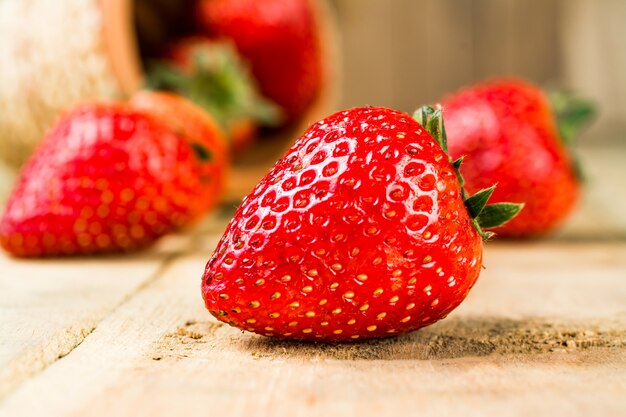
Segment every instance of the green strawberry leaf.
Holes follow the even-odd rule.
[[[452,162],[453,167],[458,170],[462,164],[463,161],[465,157],[463,156],[460,157]]]
[[[275,126],[281,122],[283,115],[280,109],[277,105],[260,95],[254,80],[252,76],[234,50],[229,44],[216,44],[209,48],[198,46],[192,52],[192,69],[188,72],[182,70],[167,62],[154,62],[149,65],[146,86],[151,89],[156,90],[172,91],[185,97],[201,107],[213,116],[227,133],[231,122],[243,118],[252,118],[258,123],[267,126]]]
[[[478,192],[464,201],[467,208],[472,218],[477,218],[481,213],[485,207],[489,199],[493,193],[495,189],[495,185],[493,186],[482,190]]]
[[[185,75],[179,70],[168,64],[152,64],[147,74],[145,82],[145,87],[150,90],[165,90],[170,91],[174,90],[174,86],[187,84],[187,76]]]
[[[426,129],[447,155],[450,162],[455,172],[461,187],[461,195],[469,214],[473,221],[474,226],[484,240],[491,238],[495,233],[482,229],[498,227],[502,225],[513,218],[522,208],[524,204],[506,203],[499,203],[487,205],[488,201],[495,189],[495,185],[489,188],[484,189],[470,197],[464,187],[465,182],[460,170],[464,156],[452,161],[450,158],[447,145],[447,137],[443,117],[443,109],[438,104],[435,108],[428,106],[424,106],[414,112],[413,118]]]
[[[557,90],[549,92],[549,98],[551,105],[556,117],[557,126],[559,131],[561,140],[567,149],[572,163],[572,168],[577,179],[582,182],[585,178],[584,171],[578,158],[572,148],[579,133],[596,118],[597,112],[596,105],[591,101],[581,97],[569,91],[558,91]]]
[[[494,228],[504,224],[510,220],[522,210],[524,204],[506,203],[496,203],[485,206],[481,212],[476,218],[477,221],[481,229]]]
[[[553,109],[556,115],[557,122],[563,144],[568,145],[573,144],[576,137],[582,129],[590,123],[595,117],[597,113],[595,104],[589,100],[576,95],[574,93],[566,91],[554,91],[549,94],[550,101]]]

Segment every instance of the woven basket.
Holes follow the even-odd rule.
[[[47,128],[61,112],[76,102],[93,98],[124,99],[142,86],[143,77],[133,19],[136,1],[131,0],[0,0],[0,104],[0,164],[17,170],[30,155]],[[288,142],[304,130],[305,126],[328,113],[334,105],[337,75],[336,27],[326,0],[313,0],[322,27],[327,83],[318,100],[302,120],[302,124],[287,132],[281,132],[278,139],[260,141],[234,169],[229,194],[233,198],[245,194],[287,146]]]

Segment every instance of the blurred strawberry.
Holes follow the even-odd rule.
[[[321,49],[320,29],[310,0],[202,0],[198,2],[197,14],[200,24],[208,35],[227,38],[232,40],[241,54],[249,61],[254,75],[259,82],[262,94],[282,107],[289,122],[298,119],[312,104],[317,97],[324,82]]]
[[[546,95],[538,88],[522,80],[510,79],[490,82],[470,87],[461,91],[443,101],[450,154],[454,158],[465,156],[466,160],[461,169],[469,192],[475,192],[494,183],[498,184],[491,200],[496,201],[525,202],[524,210],[514,219],[498,229],[499,236],[531,236],[543,234],[552,230],[560,224],[572,210],[579,196],[580,189],[576,162],[568,151],[567,146],[575,132],[593,116],[593,109],[588,102],[579,99],[565,100],[560,96],[559,111],[556,115]]]
[[[166,56],[166,61],[154,64],[149,69],[148,84],[150,88],[175,92],[189,99],[204,109],[215,118],[226,133],[231,143],[232,152],[236,154],[242,151],[253,139],[259,125],[273,126],[280,122],[281,116],[279,108],[260,95],[255,81],[231,44],[226,41],[217,41],[204,37],[189,37],[181,40],[171,46]]]
[[[10,197],[4,217],[0,223],[0,244],[12,255],[25,257],[69,255],[126,251],[146,246],[162,235],[198,219],[215,204],[223,187],[226,158],[221,132],[213,121],[199,109],[181,99],[162,94],[143,93],[131,104],[96,102],[81,105],[62,116],[47,133],[31,159],[24,168]]]
[[[191,205],[189,209],[194,209],[194,218],[200,217],[216,204],[217,200],[214,196],[219,196],[223,190],[229,166],[228,149],[228,142],[215,119],[199,107],[182,97],[169,93],[143,91],[134,95],[129,102],[131,107],[155,117],[168,126],[170,130],[183,138],[194,148],[194,151],[201,159],[211,163],[204,164],[202,174],[207,177],[213,179],[205,186],[204,195],[196,197],[207,200],[195,206]]]

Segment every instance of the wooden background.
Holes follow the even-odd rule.
[[[626,132],[626,0],[334,0],[343,36],[343,92],[341,108],[367,104],[388,106],[412,112],[419,104],[433,102],[464,85],[490,77],[508,75],[520,75],[542,85],[571,87],[595,100],[601,111],[600,119],[582,140],[592,142],[623,142],[621,133]]]

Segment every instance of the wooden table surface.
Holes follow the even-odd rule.
[[[626,150],[618,149],[582,150],[588,178],[588,191],[577,212],[561,231],[547,239],[523,242],[490,241],[485,248],[486,269],[466,301],[444,321],[411,334],[388,340],[332,345],[282,342],[242,332],[216,322],[204,308],[199,290],[201,273],[228,218],[216,215],[194,231],[165,238],[154,249],[137,255],[82,259],[19,261],[0,255],[0,416],[7,416],[247,416],[376,416],[380,415],[485,416],[626,416],[626,191]]]

